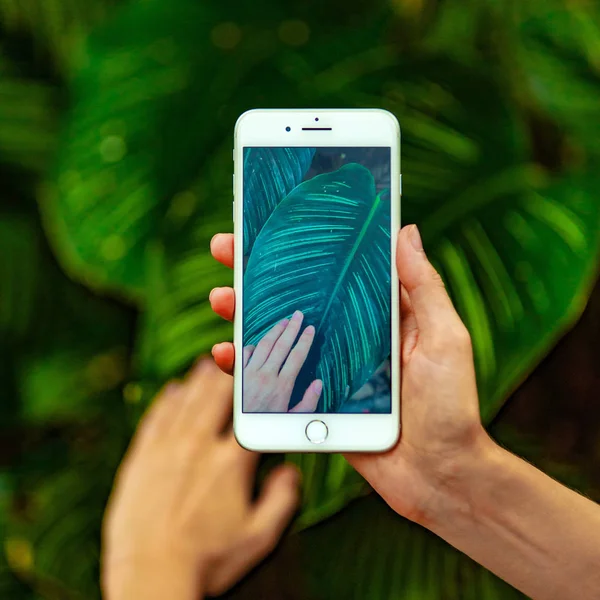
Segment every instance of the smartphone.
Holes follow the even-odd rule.
[[[391,448],[398,439],[400,425],[399,286],[395,263],[396,234],[400,226],[401,175],[400,170],[400,126],[392,113],[377,109],[302,110],[263,109],[245,112],[235,126],[234,162],[234,281],[236,308],[234,325],[235,363],[234,431],[239,444],[250,450],[265,452],[379,452]]]

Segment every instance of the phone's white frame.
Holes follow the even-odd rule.
[[[248,146],[309,147],[389,147],[391,151],[391,256],[395,257],[397,232],[400,227],[401,176],[400,169],[400,129],[397,119],[389,112],[378,109],[255,109],[242,114],[235,125],[234,164],[234,231],[235,239],[234,284],[236,300],[236,317],[234,323],[234,340],[236,357],[242,356],[243,274],[243,148]],[[391,274],[392,320],[391,358],[392,366],[392,414],[266,413],[243,413],[242,408],[242,362],[236,359],[234,377],[234,432],[239,444],[250,450],[265,452],[381,452],[393,447],[397,441],[400,429],[399,288],[395,262],[393,257]],[[329,434],[324,443],[316,444],[309,441],[305,433],[308,423],[316,419],[323,421],[327,426]],[[302,131],[302,127],[331,127],[332,131]]]

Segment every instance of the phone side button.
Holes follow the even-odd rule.
[[[232,219],[235,224],[235,201],[232,201]]]
[[[317,420],[312,420],[307,426],[305,432],[307,437],[310,442],[316,444],[320,444],[324,442],[327,438],[328,434],[328,429],[326,425],[323,421]]]
[[[402,174],[400,174],[399,177],[399,193],[401,197],[402,195]]]

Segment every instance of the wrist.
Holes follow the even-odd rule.
[[[169,598],[180,600],[197,600],[204,597],[204,587],[205,571],[201,562],[193,562],[179,559],[178,557],[163,554],[152,556],[132,556],[120,558],[107,558],[102,564],[102,586],[105,600],[129,600],[133,598],[142,598],[149,600]]]
[[[476,436],[472,444],[458,455],[446,461],[438,473],[432,498],[421,524],[441,536],[449,527],[466,527],[475,520],[479,501],[483,488],[489,487],[495,474],[499,472],[509,453],[495,443],[482,427],[480,434]]]

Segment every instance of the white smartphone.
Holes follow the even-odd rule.
[[[234,166],[234,220],[235,242],[234,280],[236,307],[234,327],[235,367],[234,432],[239,443],[247,449],[264,452],[380,452],[395,445],[400,429],[399,287],[395,264],[396,234],[400,226],[400,129],[397,119],[389,112],[377,109],[249,110],[238,119],[235,129]]]

